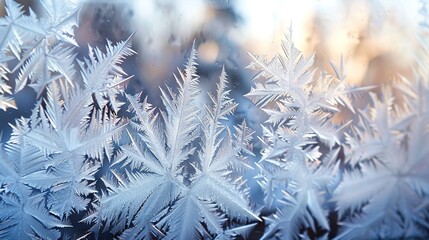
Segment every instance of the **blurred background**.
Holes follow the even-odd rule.
[[[202,68],[219,68],[224,64],[231,75],[236,70],[240,72],[251,61],[247,53],[266,55],[269,59],[281,50],[281,40],[291,25],[294,33],[293,39],[297,47],[307,55],[316,52],[317,64],[329,70],[329,59],[337,63],[343,54],[347,68],[348,82],[356,84],[370,84],[388,81],[394,73],[409,74],[409,66],[417,49],[416,38],[419,24],[423,21],[421,14],[424,2],[416,0],[351,0],[347,1],[333,0],[303,0],[299,1],[283,0],[202,0],[182,1],[160,0],[141,0],[98,1],[92,0],[82,9],[77,37],[80,44],[102,44],[106,38],[116,41],[127,37],[132,31],[136,31],[135,46],[138,53],[134,76],[145,84],[150,94],[158,94],[157,88],[167,79],[171,79],[171,73],[183,64],[184,56],[195,39]],[[248,82],[252,78],[244,75]]]
[[[242,96],[250,90],[252,78],[255,73],[245,68],[251,61],[248,53],[256,55],[265,55],[269,60],[281,50],[281,40],[292,26],[295,45],[307,56],[315,52],[317,66],[330,71],[329,60],[339,63],[341,56],[344,57],[348,82],[358,85],[380,84],[388,82],[397,73],[410,77],[412,63],[419,50],[418,38],[421,26],[425,24],[426,8],[426,1],[412,0],[279,0],[186,0],[182,1],[168,0],[68,0],[84,3],[78,17],[78,27],[74,30],[79,47],[78,59],[88,56],[88,45],[102,47],[106,44],[107,39],[114,42],[126,39],[134,30],[133,48],[139,53],[125,61],[124,68],[127,73],[134,76],[127,89],[130,94],[142,91],[155,106],[160,104],[159,88],[173,83],[173,73],[183,66],[194,41],[199,55],[199,72],[202,85],[209,91],[217,82],[222,66],[227,70],[231,84],[232,94],[239,103],[238,118],[246,118],[251,124],[260,122],[263,117],[249,101]],[[19,111],[11,109],[6,113],[0,110],[1,127],[5,133],[8,123],[13,122],[16,117],[29,115],[36,96],[31,92],[23,92],[16,96],[16,101]],[[20,0],[16,1],[26,6],[26,11],[30,6],[36,13],[40,10],[39,1]],[[0,16],[4,16],[4,0],[0,0]]]

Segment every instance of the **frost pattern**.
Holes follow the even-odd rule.
[[[427,174],[429,165],[429,152],[425,145],[429,139],[429,117],[427,96],[429,92],[428,84],[419,81],[412,83],[404,78],[402,78],[395,83],[395,89],[388,87],[383,88],[380,96],[371,94],[372,104],[366,111],[361,111],[359,124],[354,128],[353,134],[347,136],[348,147],[346,153],[347,161],[353,168],[345,173],[343,180],[336,192],[335,196],[341,216],[346,216],[343,225],[347,227],[337,238],[410,238],[427,235],[428,218],[428,207],[429,179]],[[394,94],[393,90],[400,91]],[[400,99],[394,95],[404,98]]]
[[[2,210],[0,214],[1,227],[0,234],[2,238],[18,239],[41,238],[46,239],[75,238],[80,237],[63,234],[62,230],[72,227],[69,222],[69,216],[90,209],[96,190],[94,186],[94,176],[104,158],[112,156],[113,143],[118,141],[125,124],[121,124],[114,111],[122,104],[116,99],[116,95],[123,87],[123,83],[128,80],[119,64],[124,57],[135,53],[130,47],[130,39],[114,45],[108,44],[104,54],[98,49],[90,49],[90,59],[79,65],[83,84],[79,85],[79,77],[76,73],[75,54],[71,44],[75,44],[72,33],[77,6],[62,4],[56,1],[44,1],[42,5],[47,14],[40,19],[30,10],[29,16],[23,14],[23,7],[12,1],[6,1],[7,16],[1,20],[3,28],[1,78],[7,79],[10,63],[14,63],[13,58],[17,59],[18,63],[11,72],[20,71],[15,81],[15,92],[22,90],[27,84],[28,80],[41,99],[37,102],[30,118],[18,120],[13,128],[13,136],[6,144],[2,153],[0,179],[0,195]],[[2,92],[11,93],[11,87],[2,85]],[[94,74],[103,77],[97,79]],[[92,98],[96,91],[97,97]]]
[[[32,187],[33,181],[27,179],[28,176],[39,169],[43,164],[45,160],[44,155],[38,148],[21,143],[23,142],[22,136],[14,134],[9,142],[1,153],[0,160],[0,207],[2,210],[0,213],[0,238],[5,239],[22,239],[37,238],[58,239],[61,235],[57,228],[65,227],[64,223],[50,213],[43,205],[44,194],[34,193]]]
[[[0,63],[6,63],[18,60],[16,65],[8,65],[7,69],[13,72],[19,71],[19,76],[15,80],[15,86],[14,93],[23,89],[29,80],[31,86],[40,94],[44,87],[48,84],[63,75],[70,82],[72,82],[74,74],[73,62],[75,57],[72,53],[72,46],[78,46],[73,37],[73,26],[76,26],[76,13],[79,7],[72,3],[68,4],[62,4],[61,2],[50,0],[45,0],[41,2],[44,11],[41,16],[37,16],[30,8],[29,15],[25,15],[23,7],[14,1],[10,0],[6,0],[6,9],[7,15],[0,20],[0,47],[2,50],[0,54]]]
[[[282,52],[271,60],[251,55],[253,61],[248,67],[257,72],[252,89],[247,95],[267,116],[260,137],[244,122],[232,125],[230,119],[238,105],[230,96],[226,71],[221,69],[216,90],[212,93],[202,92],[199,82],[196,51],[193,45],[186,65],[175,76],[177,88],[161,88],[162,107],[154,108],[141,93],[134,96],[124,93],[124,88],[130,78],[121,66],[124,59],[136,53],[131,49],[132,33],[127,40],[116,43],[108,41],[104,49],[89,47],[89,56],[80,61],[76,59],[73,31],[80,6],[52,0],[41,0],[42,12],[37,16],[30,8],[27,15],[22,6],[12,0],[5,0],[6,16],[0,19],[0,109],[16,108],[13,95],[29,86],[37,93],[37,101],[29,118],[20,118],[14,123],[12,137],[0,148],[0,238],[11,239],[223,239],[253,239],[259,231],[263,239],[332,238],[376,239],[381,238],[417,238],[428,236],[429,152],[425,144],[429,141],[429,123],[428,44],[424,34],[418,37],[422,50],[416,58],[414,71],[411,79],[400,76],[391,84],[378,89],[371,87],[353,87],[346,84],[344,59],[337,64],[331,63],[330,73],[314,66],[315,55],[306,57],[294,46],[291,29],[282,44]],[[370,103],[358,109],[354,103],[356,96],[369,95]],[[260,191],[265,198],[258,202],[252,193]],[[350,115],[339,122],[333,119],[345,112]],[[263,143],[259,153],[252,149],[255,142]],[[77,225],[85,227],[83,234],[73,231]],[[259,185],[248,183],[255,179]],[[120,111],[127,113],[121,118]]]
[[[244,142],[234,138],[228,129],[222,122],[234,109],[236,105],[228,96],[226,72],[222,71],[216,94],[209,96],[210,102],[204,106],[204,111],[197,105],[200,93],[196,71],[196,51],[193,47],[184,72],[179,71],[179,76],[175,76],[178,87],[177,92],[169,88],[161,91],[165,112],[154,108],[146,100],[139,102],[140,96],[127,96],[129,103],[129,110],[134,116],[130,121],[131,128],[127,130],[131,145],[122,147],[122,154],[110,166],[115,184],[109,186],[109,193],[101,197],[98,210],[86,218],[93,222],[106,222],[106,224],[95,224],[93,230],[120,232],[123,239],[140,239],[154,237],[165,237],[165,239],[184,239],[205,238],[224,234],[228,226],[227,218],[236,220],[243,223],[259,220],[258,215],[251,209],[247,200],[245,182],[233,175],[235,169],[241,167],[243,159],[242,149],[250,139],[246,136],[240,137],[246,130],[244,125],[238,127],[239,136]]]
[[[307,58],[296,48],[291,40],[293,34],[291,29],[282,45],[283,52],[269,62],[258,56],[251,56],[255,60],[249,67],[260,72],[255,77],[256,86],[246,95],[267,113],[268,119],[263,127],[263,139],[264,146],[261,159],[258,163],[260,169],[259,182],[265,193],[265,210],[273,213],[266,218],[268,225],[263,238],[271,238],[275,236],[284,239],[293,239],[300,234],[302,228],[316,232],[318,227],[329,231],[327,215],[327,209],[323,206],[335,184],[338,167],[336,160],[341,146],[341,129],[347,126],[350,122],[334,125],[332,119],[342,106],[354,112],[349,95],[359,89],[352,89],[344,83],[343,62],[339,67],[331,64],[337,76],[332,76],[313,67],[314,55]],[[323,153],[320,149],[321,145],[326,149]]]

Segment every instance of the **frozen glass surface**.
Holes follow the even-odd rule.
[[[426,1],[314,0],[200,0],[184,1],[162,0],[54,0],[26,1],[4,0],[0,5],[0,239],[395,239],[423,239],[429,237],[429,151],[426,145],[429,140],[429,27]]]

